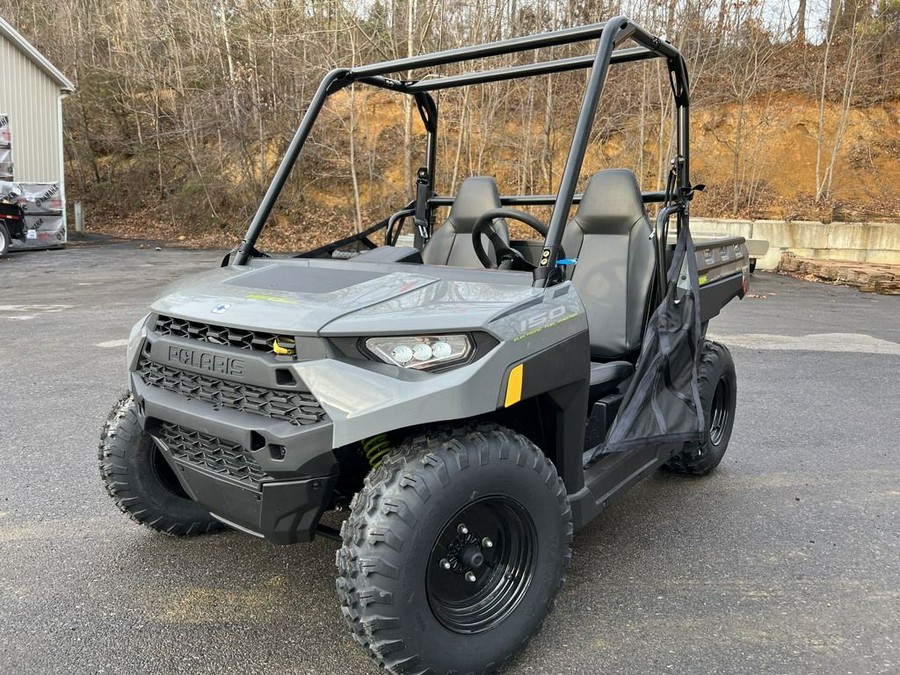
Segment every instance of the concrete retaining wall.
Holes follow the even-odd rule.
[[[731,220],[699,218],[693,217],[691,223],[693,232],[724,233],[743,236],[747,239],[763,239],[769,242],[768,253],[757,261],[759,269],[775,269],[780,261],[782,252],[790,251],[801,257],[823,260],[838,260],[890,264],[900,264],[900,223],[824,223],[808,221]]]

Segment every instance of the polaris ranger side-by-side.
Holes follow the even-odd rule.
[[[114,407],[100,438],[100,471],[111,496],[134,520],[169,534],[196,534],[231,527],[281,545],[310,540],[317,535],[338,539],[336,592],[353,635],[379,665],[398,673],[486,673],[502,668],[540,627],[560,589],[574,534],[635,482],[663,466],[677,472],[705,474],[719,464],[731,436],[736,400],[735,370],[727,348],[704,339],[707,324],[727,302],[746,293],[748,261],[742,238],[709,239],[695,249],[689,231],[689,205],[695,190],[689,179],[689,94],[684,59],[675,47],[620,16],[607,22],[332,72],[324,78],[240,246],[216,269],[170,287],[132,331],[128,349],[130,390]],[[416,199],[357,236],[294,257],[263,254],[256,246],[275,202],[327,98],[355,82],[413,97],[427,132],[426,157],[416,176]],[[584,96],[557,194],[502,196],[491,176],[468,177],[453,198],[435,194],[438,111],[432,91],[587,68]],[[674,99],[676,152],[665,191],[643,193],[631,170],[599,170],[576,192],[593,122],[610,65],[659,58],[667,65]],[[397,74],[578,42],[594,47],[590,54],[424,79],[396,79]],[[319,522],[324,512],[349,507],[339,533]],[[509,239],[508,221],[519,221],[536,231],[533,240]],[[414,247],[394,246],[404,220],[413,223]],[[514,207],[553,206],[548,224]],[[369,237],[384,228],[387,245],[375,246]],[[435,211],[448,207],[446,221],[434,228]],[[655,204],[655,219],[649,219],[645,204]]]

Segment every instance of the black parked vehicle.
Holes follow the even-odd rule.
[[[18,199],[21,195],[21,191],[15,183],[0,181],[0,257],[6,254],[11,244],[11,238],[25,239],[25,216],[24,211],[18,203]]]

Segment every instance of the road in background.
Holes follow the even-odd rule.
[[[575,537],[573,564],[552,616],[509,673],[900,673],[900,386],[900,300],[759,273],[746,300],[731,304],[710,330],[732,348],[738,371],[738,417],[728,454],[714,475],[698,479],[659,473],[635,487]],[[124,339],[166,282],[218,265],[221,252],[141,249],[131,243],[12,255],[0,263],[0,673],[121,672],[207,672],[378,673],[346,632],[333,588],[335,542],[323,540],[281,549],[237,532],[187,539],[168,538],[136,525],[119,513],[101,486],[95,455],[100,424],[126,382]]]

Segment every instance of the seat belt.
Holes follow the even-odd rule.
[[[416,191],[413,220],[415,225],[414,242],[416,248],[422,250],[431,236],[428,219],[428,200],[431,196],[431,191],[429,175],[426,167],[421,167],[417,170]]]

